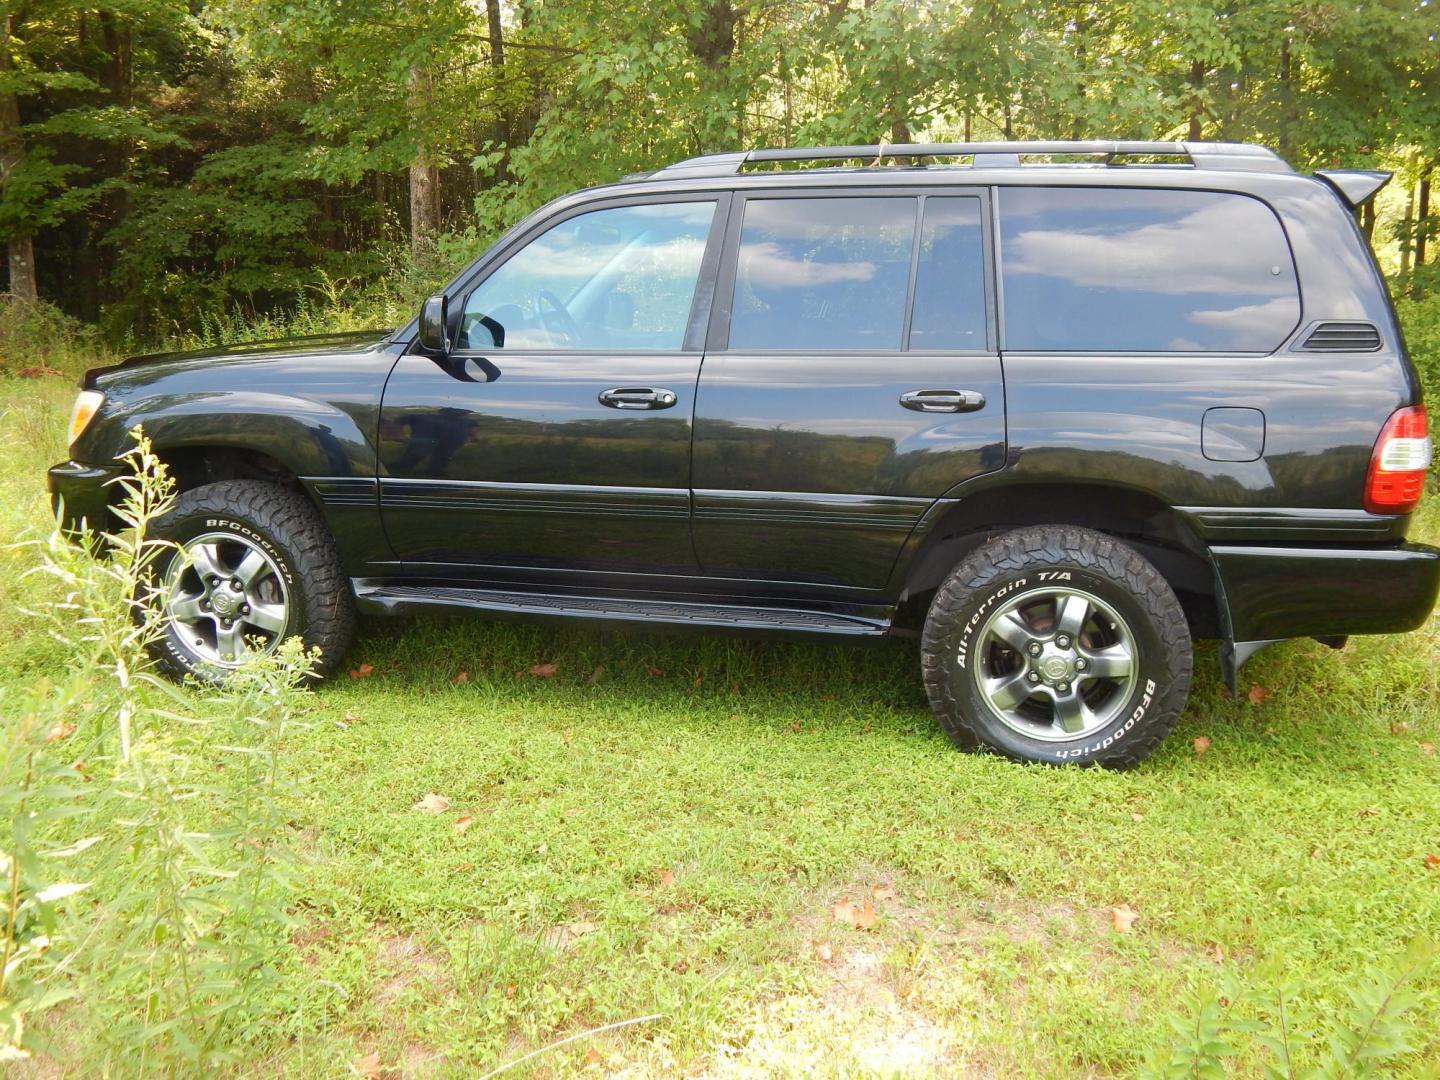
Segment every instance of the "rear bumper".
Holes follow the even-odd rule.
[[[78,534],[87,529],[95,533],[106,532],[110,527],[109,505],[113,489],[109,483],[124,471],[121,466],[94,466],[70,461],[51,467],[48,472],[48,484],[53,508],[62,529],[69,534]]]
[[[1228,609],[1231,641],[1248,642],[1300,637],[1339,637],[1358,634],[1400,633],[1422,626],[1434,606],[1440,586],[1440,549],[1418,543],[1372,548],[1216,546],[1211,549]]]

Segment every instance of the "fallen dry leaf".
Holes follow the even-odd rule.
[[[1200,736],[1194,740],[1193,746],[1195,754],[1201,755],[1207,752],[1212,746],[1212,740],[1206,736]]]
[[[1380,812],[1379,808],[1367,807],[1363,807],[1358,812],[1360,816],[1365,817],[1377,816]]]
[[[927,892],[922,889],[915,889],[913,892],[913,896],[918,900],[924,901],[927,897]]]
[[[878,917],[871,901],[867,900],[857,905],[845,898],[833,905],[832,913],[835,921],[844,923],[858,929],[869,930],[878,923]]]
[[[1390,723],[1390,730],[1392,734],[1401,734],[1407,732],[1411,729],[1411,723],[1404,721],[1399,721]]]
[[[461,669],[451,680],[452,684],[463,684],[468,682],[470,678],[469,672]]]
[[[542,678],[551,678],[555,676],[556,672],[556,665],[552,663],[533,664],[528,670],[530,675]]]
[[[356,1075],[364,1080],[379,1080],[382,1074],[381,1056],[378,1050],[354,1060],[351,1064],[351,1068]]]
[[[1224,953],[1221,947],[1217,942],[1213,946],[1213,958],[1217,965],[1222,965],[1224,962]]]
[[[56,741],[67,738],[76,731],[76,726],[73,722],[65,721],[59,721],[48,731],[45,741],[47,743]]]
[[[588,680],[589,685],[594,685],[599,682],[606,672],[606,668],[602,665],[598,665],[593,671]]]
[[[452,873],[461,873],[474,868],[475,864],[472,862],[464,862],[452,868]]]
[[[1110,908],[1114,931],[1121,933],[1129,932],[1140,914],[1126,904]]]
[[[542,842],[536,849],[536,854],[543,855],[548,852],[548,843]]]
[[[658,874],[658,883],[660,887],[667,888],[674,885],[675,881],[675,875],[668,869],[661,869]]]
[[[647,673],[651,678],[663,677],[665,673],[663,669],[648,664],[644,666]]]
[[[434,814],[439,814],[448,810],[450,803],[447,797],[432,792],[427,794],[413,804],[412,809]]]
[[[1440,856],[1435,853],[1427,853],[1424,859],[1424,863],[1427,868],[1433,870],[1440,869]]]
[[[462,834],[472,825],[473,819],[471,815],[465,814],[456,819],[453,823],[453,828],[457,833]]]
[[[601,1056],[595,1048],[591,1047],[586,1053],[584,1058],[586,1065],[597,1065],[601,1063]]]
[[[834,952],[828,943],[821,942],[816,947],[816,953],[819,959],[828,963],[832,958]]]
[[[1138,823],[1144,821],[1144,816],[1137,812],[1132,812],[1131,815],[1132,821]]]
[[[58,376],[63,377],[63,372],[53,367],[42,365],[22,368],[15,373],[18,378],[34,378]]]
[[[891,885],[881,883],[872,887],[871,891],[873,898],[876,903],[891,901],[897,898],[897,892]]]
[[[1421,741],[1418,745],[1422,753],[1432,756],[1437,752],[1434,743],[1427,741]]]
[[[372,665],[368,663],[363,663],[356,668],[352,669],[349,674],[352,679],[356,679],[368,677],[372,674],[374,669]]]
[[[1268,689],[1257,684],[1253,684],[1249,689],[1247,697],[1252,704],[1259,704],[1271,696],[1272,692]]]

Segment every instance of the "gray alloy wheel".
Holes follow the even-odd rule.
[[[154,524],[154,536],[175,545],[156,565],[156,578],[163,583],[162,633],[149,646],[161,669],[175,678],[220,684],[245,660],[274,651],[284,640],[299,637],[308,653],[310,677],[322,678],[338,669],[355,630],[355,612],[350,583],[326,523],[302,493],[263,481],[238,479],[219,481],[185,491],[176,497],[172,510]]]
[[[1073,525],[1025,526],[1001,534],[969,552],[941,583],[931,603],[921,638],[921,661],[927,694],[940,725],[959,747],[982,747],[1022,762],[1126,768],[1146,758],[1175,724],[1187,697],[1193,663],[1187,616],[1165,577],[1133,548],[1117,538]]]
[[[1135,676],[1137,650],[1134,635],[1119,612],[1095,595],[1077,589],[1044,587],[1021,593],[995,609],[978,631],[976,661],[972,668],[982,698],[999,721],[1020,735],[1043,740],[1070,740],[1088,735],[1109,725],[1126,705]]]
[[[172,567],[167,584],[166,615],[173,630],[200,661],[220,667],[236,667],[250,653],[267,654],[279,645],[291,620],[288,589],[277,565],[256,543],[235,534],[210,532],[185,541]]]

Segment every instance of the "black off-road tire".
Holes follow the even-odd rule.
[[[1154,566],[1126,544],[1092,530],[1070,526],[1036,526],[1005,533],[968,555],[941,584],[931,603],[922,637],[922,670],[928,697],[939,723],[952,741],[964,749],[984,748],[1016,761],[1128,768],[1145,759],[1172,729],[1187,700],[1193,660],[1187,620],[1170,586]],[[988,614],[1006,599],[1062,576],[1064,586],[1084,590],[1112,607],[1129,626],[1136,648],[1133,684],[1114,718],[1107,725],[1072,739],[1048,740],[1025,735],[999,719],[977,681],[976,637]]]
[[[357,628],[354,599],[331,534],[317,511],[302,494],[259,480],[238,479],[212,483],[179,494],[171,511],[153,523],[153,535],[180,545],[206,534],[232,534],[259,548],[271,559],[287,584],[289,616],[282,637],[300,636],[307,650],[320,650],[311,675],[318,680],[337,670]],[[222,682],[226,673],[201,659],[169,625],[151,649],[161,670],[179,680],[188,675],[207,682]],[[179,552],[165,554],[156,567],[157,580],[165,581],[174,559],[180,557]]]

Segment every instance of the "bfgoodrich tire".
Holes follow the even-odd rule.
[[[1171,730],[1186,701],[1192,669],[1191,642],[1184,614],[1169,584],[1150,563],[1125,544],[1096,532],[1074,526],[1027,527],[1003,535],[970,554],[944,581],[932,601],[922,636],[922,665],[927,694],[941,726],[955,743],[966,748],[983,747],[1018,761],[1127,767],[1145,759]]]
[[[251,480],[230,480],[203,486],[179,495],[172,510],[154,524],[154,534],[177,545],[157,566],[157,577],[167,585],[163,634],[151,649],[162,669],[178,679],[190,674],[203,681],[218,682],[250,653],[273,651],[283,640],[299,635],[307,648],[320,650],[313,674],[321,678],[337,668],[355,632],[354,602],[332,538],[314,507],[300,494],[272,484]]]

